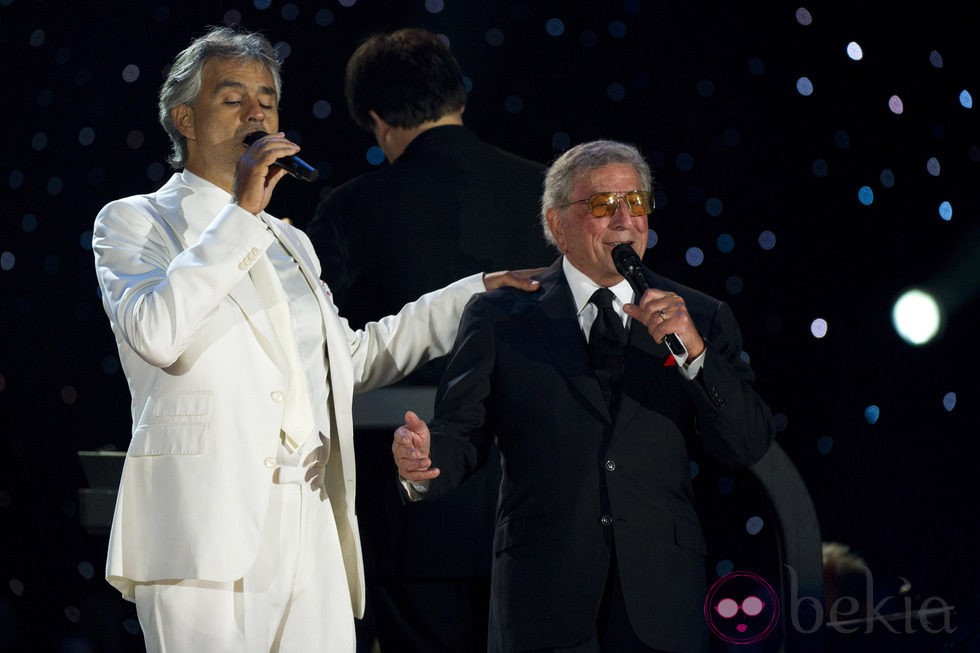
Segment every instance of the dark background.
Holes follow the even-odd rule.
[[[206,25],[236,23],[263,31],[286,52],[281,123],[322,175],[316,184],[283,180],[269,210],[304,227],[325,190],[373,167],[366,156],[373,142],[348,119],[341,90],[345,60],[368,31],[418,25],[446,35],[471,85],[465,122],[486,140],[530,158],[547,161],[571,144],[606,136],[640,145],[655,170],[658,206],[650,221],[657,237],[644,262],[668,276],[727,300],[738,317],[761,391],[780,418],[779,442],[798,467],[816,507],[823,539],[845,542],[866,559],[877,578],[908,578],[920,597],[936,596],[958,609],[960,651],[966,648],[980,601],[977,535],[977,293],[980,274],[980,137],[976,109],[960,105],[961,90],[979,96],[978,3],[838,3],[809,6],[812,24],[800,24],[797,3],[623,2],[382,2],[70,3],[0,0],[0,88],[4,89],[0,143],[0,433],[0,650],[117,651],[141,645],[135,613],[103,580],[106,538],[80,527],[78,489],[87,486],[76,451],[127,448],[130,427],[129,396],[97,290],[90,245],[92,221],[102,205],[117,197],[153,191],[166,180],[169,143],[156,118],[156,95],[168,64]],[[890,304],[910,284],[934,287],[946,302],[945,327],[936,341],[917,348],[904,343],[890,325]],[[844,50],[852,39],[863,47],[864,59],[852,61]],[[811,334],[814,319],[827,320],[826,337]],[[812,80],[812,96],[797,92],[800,77]],[[863,185],[875,193],[870,206],[857,199]],[[723,253],[715,242],[726,233],[735,247]],[[888,110],[892,95],[902,97],[903,114]],[[692,266],[685,255],[696,246],[704,261]],[[943,200],[954,207],[950,221],[938,214]],[[864,418],[871,404],[881,411],[876,423]],[[552,36],[547,21],[558,18],[564,29]],[[773,248],[759,245],[764,231],[775,236]],[[938,175],[926,170],[932,156],[941,165]]]

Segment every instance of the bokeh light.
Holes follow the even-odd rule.
[[[876,424],[880,416],[881,412],[879,406],[873,404],[866,407],[864,411],[864,418],[867,423],[872,425]]]
[[[904,112],[904,103],[900,96],[894,95],[889,98],[888,103],[889,110],[894,114],[899,115]]]
[[[797,80],[796,85],[797,90],[799,94],[805,96],[809,96],[813,94],[814,90],[813,84],[808,77],[802,77]]]
[[[913,345],[922,345],[931,341],[937,334],[941,325],[941,310],[939,304],[933,295],[925,290],[913,288],[905,292],[895,301],[892,312],[892,322],[896,331],[903,340]]]
[[[824,338],[827,334],[828,326],[826,321],[822,318],[818,318],[811,322],[810,331],[813,336],[818,339]]]

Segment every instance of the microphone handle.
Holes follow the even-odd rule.
[[[273,164],[284,169],[290,174],[298,179],[306,181],[315,181],[318,177],[318,171],[297,156],[294,155],[277,159]]]
[[[625,276],[637,297],[637,301],[649,287],[639,268],[631,268]],[[686,348],[677,336],[673,333],[669,333],[664,337],[664,342],[668,349],[674,356],[683,358],[688,355]]]
[[[307,163],[297,156],[294,155],[285,157],[279,158],[272,164],[287,171],[289,174],[298,179],[311,182],[318,179],[319,171],[315,168]],[[250,146],[261,138],[268,135],[265,131],[256,131],[248,134],[243,141],[245,144]]]

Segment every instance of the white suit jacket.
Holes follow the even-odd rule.
[[[258,218],[229,202],[229,194],[186,171],[175,174],[159,192],[116,200],[102,209],[95,221],[93,243],[98,282],[132,396],[133,431],[124,466],[109,542],[106,578],[131,600],[133,581],[189,578],[222,581],[238,579],[251,567],[259,546],[282,415],[287,368],[268,315],[248,273],[275,237]],[[354,332],[338,314],[327,287],[319,280],[320,268],[311,243],[303,232],[272,218],[272,228],[317,292],[326,336],[331,402],[331,452],[325,480],[338,527],[355,616],[363,613],[363,571],[354,503],[355,472],[352,436],[352,394],[398,380],[427,359],[450,351],[465,301],[484,288],[478,274],[406,305],[399,313]]]

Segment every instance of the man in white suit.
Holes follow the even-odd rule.
[[[533,291],[538,285],[519,272],[472,276],[410,303],[397,314],[353,332],[337,314],[307,235],[263,212],[285,171],[273,163],[300,150],[278,131],[279,58],[264,36],[218,27],[197,39],[177,57],[160,92],[160,119],[175,145],[170,161],[178,172],[157,192],[110,202],[96,217],[93,244],[98,281],[132,396],[133,433],[124,468],[109,543],[106,578],[135,604],[149,651],[224,651],[355,650],[353,618],[363,611],[363,574],[355,513],[351,402],[353,393],[396,381],[430,358],[450,351],[463,306],[473,293],[505,284]],[[256,130],[269,133],[247,147],[242,140]]]

